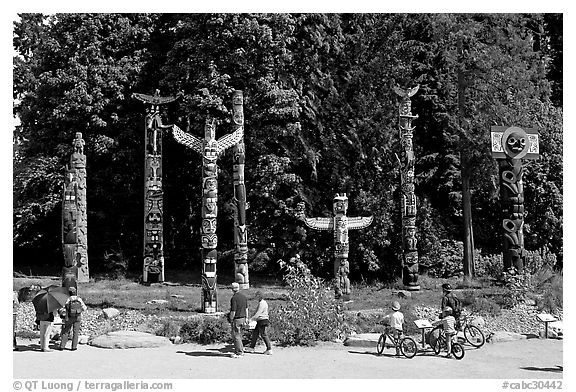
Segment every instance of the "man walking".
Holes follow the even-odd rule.
[[[234,294],[233,295],[230,302],[230,312],[228,316],[228,319],[231,324],[232,337],[234,342],[235,352],[232,356],[232,358],[238,358],[244,355],[244,350],[242,340],[242,329],[247,316],[247,299],[240,291],[239,283],[233,282],[231,288]]]

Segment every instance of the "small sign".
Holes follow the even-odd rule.
[[[428,320],[424,319],[418,319],[420,320],[415,320],[414,322],[417,327],[421,329],[424,328],[431,328],[433,327],[431,323]]]
[[[537,317],[540,321],[544,322],[548,322],[557,321],[557,319],[553,316],[549,314],[541,313],[542,314],[538,314]]]

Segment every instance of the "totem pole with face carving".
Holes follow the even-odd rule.
[[[243,135],[243,126],[238,127],[232,134],[225,135],[217,141],[215,135],[215,120],[206,119],[205,128],[205,136],[203,140],[185,132],[175,125],[172,127],[173,135],[178,142],[203,155],[202,185],[203,184],[201,241],[202,247],[202,291],[201,308],[204,313],[214,313],[218,310],[216,265],[217,259],[217,237],[216,230],[217,206],[217,177],[218,173],[217,158],[227,149],[238,143]]]
[[[401,186],[401,206],[403,249],[402,260],[403,265],[402,270],[403,284],[405,289],[415,291],[420,289],[418,282],[418,276],[419,262],[417,246],[416,229],[416,222],[417,204],[415,192],[414,175],[415,159],[412,140],[414,127],[410,123],[419,116],[411,114],[411,97],[418,91],[419,85],[411,89],[404,90],[397,87],[393,90],[401,97],[399,108],[399,119],[400,139],[402,148],[401,155],[399,159]]]
[[[163,198],[162,175],[162,133],[164,129],[170,129],[172,125],[163,125],[160,113],[159,106],[163,104],[167,104],[176,100],[178,96],[161,97],[158,89],[153,96],[137,93],[132,94],[134,98],[150,105],[145,117],[145,149],[144,182],[144,236],[143,259],[143,283],[164,282],[165,267],[163,245]]]
[[[82,137],[82,133],[77,131],[72,144],[74,149],[70,159],[70,163],[67,168],[64,186],[62,212],[62,238],[64,258],[64,265],[62,273],[62,286],[67,287],[77,287],[77,282],[89,282],[89,273],[87,247],[87,218],[86,195],[86,157],[84,153],[85,142]]]
[[[338,299],[348,300],[351,292],[350,287],[350,282],[348,276],[350,270],[348,259],[349,246],[348,231],[365,228],[369,226],[373,221],[373,217],[347,217],[348,199],[345,193],[335,195],[333,202],[334,218],[307,218],[305,215],[305,207],[304,203],[299,203],[296,212],[297,217],[302,220],[308,227],[318,230],[328,230],[333,231],[335,248],[334,253],[335,258],[334,265],[334,277],[335,297]]]
[[[246,190],[244,180],[245,148],[243,137],[236,144],[233,149],[233,169],[234,191],[234,201],[235,205],[234,216],[234,240],[235,250],[234,254],[235,272],[235,281],[239,284],[241,289],[249,289],[249,280],[247,259],[248,249],[246,218],[246,211],[249,207],[246,201]],[[243,100],[242,91],[235,90],[232,97],[233,105],[233,122],[237,130],[244,127]]]
[[[518,273],[523,273],[525,254],[523,233],[524,219],[524,212],[523,169],[522,159],[537,159],[539,155],[538,129],[528,128],[491,126],[491,135],[492,157],[497,159],[499,166],[500,192],[501,201],[504,217],[502,224],[504,231],[503,256],[504,270],[508,271],[513,267]]]

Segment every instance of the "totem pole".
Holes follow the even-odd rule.
[[[246,211],[249,207],[246,201],[246,190],[244,181],[245,147],[243,136],[235,145],[233,149],[233,168],[234,190],[234,201],[235,205],[234,218],[234,240],[235,250],[234,254],[235,272],[235,281],[239,284],[241,289],[249,289],[249,282],[247,256],[248,250],[247,241]],[[242,91],[236,90],[233,94],[233,122],[237,129],[244,128],[243,101],[243,96]]]
[[[64,258],[64,265],[62,273],[62,287],[77,287],[77,282],[89,282],[89,275],[87,245],[87,219],[86,196],[86,158],[84,151],[85,142],[82,138],[82,133],[77,131],[73,143],[74,150],[71,156],[65,179],[62,210],[62,238]]]
[[[401,146],[402,146],[401,158],[398,158],[400,167],[401,199],[402,235],[403,240],[402,269],[403,284],[405,289],[415,291],[420,289],[418,282],[418,257],[416,231],[416,214],[417,210],[414,179],[414,173],[415,159],[412,140],[414,127],[410,123],[419,116],[411,114],[411,97],[419,90],[419,85],[411,89],[405,90],[395,86],[394,90],[401,98],[399,109],[399,125]]]
[[[349,250],[348,231],[365,228],[369,226],[373,221],[373,217],[347,217],[348,199],[345,193],[339,194],[337,193],[333,201],[333,206],[334,218],[306,218],[304,209],[305,209],[304,203],[299,203],[296,212],[299,219],[303,220],[307,227],[318,230],[331,230],[334,234],[335,254],[334,268],[335,284],[335,298],[348,300],[350,295],[350,284],[348,276],[350,269],[349,270],[348,254]]]
[[[180,143],[203,155],[203,161],[202,182],[203,186],[201,239],[202,249],[202,289],[201,310],[206,313],[215,313],[218,307],[216,282],[217,242],[216,226],[217,210],[217,176],[218,172],[217,159],[226,149],[235,145],[243,137],[243,127],[239,127],[231,134],[226,135],[217,141],[215,135],[215,120],[206,119],[204,140],[184,132],[174,124],[172,128],[175,139]]]
[[[150,105],[147,111],[145,120],[144,195],[144,235],[143,258],[143,276],[142,281],[146,283],[155,282],[163,282],[165,269],[163,247],[163,199],[162,176],[162,130],[171,128],[171,125],[163,125],[160,114],[159,105],[165,104],[175,101],[179,97],[161,97],[157,89],[154,96],[137,93],[133,93],[132,97]]]
[[[502,222],[504,233],[503,256],[504,270],[509,271],[513,266],[519,274],[523,272],[525,255],[523,232],[524,220],[524,212],[523,171],[522,159],[537,159],[539,155],[539,141],[537,129],[513,127],[491,126],[491,135],[492,157],[498,159],[499,169],[501,203],[505,217]]]

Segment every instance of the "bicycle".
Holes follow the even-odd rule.
[[[446,350],[447,348],[446,336],[444,332],[443,327],[440,325],[434,328],[431,332],[432,335],[437,329],[439,331],[439,335],[436,341],[433,346],[434,354],[439,355],[442,350]],[[465,353],[463,345],[457,342],[454,335],[451,339],[452,339],[451,353],[455,358],[459,360],[463,358]]]
[[[467,342],[474,347],[479,348],[483,346],[486,340],[484,333],[476,326],[469,323],[473,320],[473,314],[470,314],[466,316],[461,316],[460,322],[461,324],[459,330],[463,330],[464,337]]]
[[[418,350],[416,342],[413,338],[406,336],[396,336],[396,331],[389,327],[387,327],[385,331],[381,335],[378,341],[377,346],[377,351],[380,356],[384,350],[386,346],[387,341],[391,342],[393,347],[403,355],[407,358],[411,359],[415,356]]]

